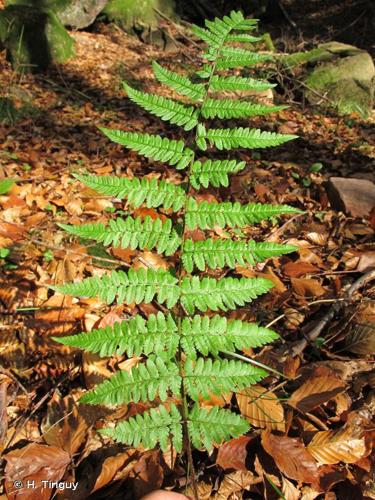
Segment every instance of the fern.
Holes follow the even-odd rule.
[[[247,168],[246,162],[229,157],[201,157],[199,150],[205,151],[209,146],[221,150],[264,148],[280,145],[296,137],[250,128],[210,128],[203,119],[248,117],[277,111],[284,106],[269,107],[246,101],[234,101],[220,96],[221,91],[263,91],[274,86],[253,77],[225,75],[224,69],[264,63],[270,56],[249,50],[249,45],[259,39],[252,34],[257,21],[244,19],[241,13],[233,12],[228,16],[207,22],[204,28],[194,27],[194,33],[208,45],[203,67],[196,73],[201,80],[197,84],[185,76],[153,63],[154,74],[159,81],[192,102],[182,102],[136,90],[125,84],[128,97],[148,112],[186,130],[196,129],[186,142],[155,135],[102,128],[102,132],[113,141],[148,158],[174,167],[179,171],[180,185],[160,180],[78,174],[74,177],[99,194],[125,200],[129,207],[144,206],[164,210],[164,215],[157,219],[128,217],[110,220],[109,224],[59,225],[71,235],[95,240],[107,246],[156,251],[172,257],[169,269],[158,268],[119,270],[52,287],[59,292],[82,297],[97,297],[109,304],[115,301],[132,305],[154,303],[161,311],[144,318],[138,314],[127,320],[87,333],[55,338],[60,343],[105,356],[114,355],[139,356],[138,364],[129,371],[120,370],[80,398],[85,403],[115,405],[141,401],[156,407],[100,432],[113,439],[134,446],[154,447],[158,444],[165,451],[171,443],[179,453],[188,439],[197,447],[209,450],[223,441],[247,432],[249,424],[234,411],[214,407],[210,409],[199,407],[200,400],[240,390],[260,381],[267,373],[255,363],[243,363],[237,351],[259,347],[277,339],[276,333],[257,324],[228,319],[212,312],[232,310],[244,306],[272,288],[272,281],[262,278],[227,277],[217,278],[201,275],[207,269],[253,265],[263,260],[296,251],[295,246],[264,242],[246,241],[243,236],[225,240],[207,237],[202,241],[194,241],[188,231],[197,229],[239,228],[284,215],[301,213],[291,206],[251,203],[199,201],[192,188],[229,186],[229,176]],[[247,49],[231,45],[245,42]],[[227,354],[238,359],[226,359]],[[193,275],[194,269],[202,273]]]
[[[102,243],[106,246],[110,246],[134,249],[138,248],[151,250],[156,247],[158,253],[164,253],[168,256],[174,254],[180,245],[181,239],[172,227],[172,222],[169,218],[164,222],[160,219],[153,220],[149,215],[143,221],[141,217],[136,218],[128,217],[125,219],[118,218],[109,222],[108,226],[101,224],[90,224],[75,226],[62,224],[58,224],[61,228],[70,233],[85,239],[92,239]]]

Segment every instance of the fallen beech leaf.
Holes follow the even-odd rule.
[[[306,274],[318,272],[320,270],[315,266],[308,262],[304,262],[299,260],[295,262],[289,262],[283,266],[283,270],[286,275],[292,278],[297,278]]]
[[[354,463],[370,453],[367,448],[363,431],[359,426],[349,425],[343,428],[335,430],[321,431],[315,434],[312,440],[307,447],[310,452],[320,464],[335,464],[340,462],[349,463]]]
[[[272,456],[281,472],[291,479],[310,484],[314,482],[318,475],[318,470],[317,465],[312,456],[299,439],[286,436],[277,436],[272,434],[268,431],[262,431],[262,443],[263,447],[268,454]]]
[[[0,381],[0,452],[2,452],[5,439],[8,427],[7,403],[7,388],[11,381],[5,376],[1,376]]]
[[[260,385],[254,385],[236,394],[237,402],[241,413],[253,426],[271,430],[285,431],[285,421],[283,407],[275,394]]]
[[[41,427],[44,439],[48,445],[53,445],[66,451],[71,457],[76,453],[85,440],[88,427],[75,402],[71,396],[61,397],[59,393],[56,391],[48,404],[46,417]]]
[[[129,482],[133,490],[133,498],[139,498],[153,490],[160,488],[163,482],[164,476],[163,469],[160,462],[161,460],[161,455],[159,450],[152,450],[144,453],[132,469],[129,475]]]
[[[282,479],[282,492],[285,499],[286,500],[297,500],[300,498],[301,494],[300,490],[296,487],[293,483],[283,476]]]
[[[135,461],[139,456],[138,452],[133,449],[130,449],[125,452],[116,455],[107,457],[102,464],[100,472],[91,491],[91,494],[98,490],[102,488],[112,481],[121,469],[121,477],[122,479],[126,478],[135,465]]]
[[[248,453],[249,445],[253,438],[246,436],[241,436],[241,437],[233,439],[225,443],[219,447],[218,454],[216,459],[216,463],[224,469],[247,470],[246,461]]]
[[[373,322],[368,324],[354,324],[351,329],[345,340],[345,349],[353,353],[366,356],[367,355],[373,355],[375,351],[375,327]]]
[[[236,471],[226,475],[223,480],[218,491],[214,497],[214,499],[219,500],[225,500],[234,498],[238,498],[238,496],[233,496],[236,492],[243,492],[244,490],[248,490],[251,485],[259,482],[258,478],[250,471]]]
[[[22,499],[33,500],[49,500],[53,494],[53,489],[43,485],[42,481],[59,481],[63,476],[67,467],[70,462],[70,458],[68,453],[54,446],[43,445],[35,443],[30,443],[26,447],[14,450],[4,456],[7,463],[5,469],[5,487],[8,500]],[[16,481],[21,481],[22,487],[20,488],[15,487]],[[33,488],[27,488],[27,484],[33,484]]]
[[[312,298],[321,296],[325,294],[326,292],[325,288],[316,280],[307,278],[291,278],[291,282],[293,290],[296,294],[304,297],[308,297]]]
[[[7,222],[0,222],[0,236],[2,236],[10,239],[13,241],[18,241],[22,239],[24,234],[26,231],[26,229],[16,224],[11,223]]]
[[[344,391],[345,387],[345,382],[332,371],[328,367],[320,366],[315,368],[313,372],[309,372],[308,378],[292,395],[288,400],[288,404],[293,407],[304,413],[308,412],[335,397],[339,393]]]

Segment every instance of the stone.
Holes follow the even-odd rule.
[[[49,9],[36,7],[29,5],[21,5],[13,4],[0,11],[0,40],[7,51],[7,55],[15,70],[22,72],[35,72],[46,69],[51,62],[62,63],[74,54],[74,42],[53,11]]]
[[[367,179],[331,177],[326,186],[327,194],[332,207],[354,217],[368,217],[375,206],[375,184]]]
[[[110,20],[114,21],[126,30],[130,30],[136,27],[139,29],[144,27],[149,28],[156,28],[160,19],[156,11],[158,10],[168,17],[174,17],[174,4],[173,0],[109,0],[104,12]]]
[[[106,6],[109,0],[70,0],[66,6],[56,8],[57,14],[61,22],[66,26],[68,26],[74,29],[82,29],[91,25],[99,14]]]

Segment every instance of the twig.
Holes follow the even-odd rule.
[[[303,339],[297,341],[289,347],[286,347],[281,354],[294,356],[301,355],[310,342],[314,342],[323,330],[328,324],[342,309],[348,305],[354,293],[371,281],[375,279],[375,268],[362,276],[352,284],[345,294],[344,298],[335,301],[332,305],[319,321],[308,332]]]

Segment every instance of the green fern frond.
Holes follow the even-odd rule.
[[[128,84],[123,84],[129,98],[143,108],[152,114],[160,118],[164,121],[168,121],[173,124],[183,127],[186,131],[193,129],[197,124],[197,112],[195,108],[191,106],[186,106],[167,98],[147,93],[133,89]]]
[[[194,446],[199,449],[203,447],[211,452],[213,445],[218,445],[227,440],[238,437],[245,433],[249,430],[250,426],[246,420],[228,410],[217,407],[209,409],[205,408],[201,408],[196,404],[189,413],[188,422],[188,428],[189,436]]]
[[[161,66],[155,61],[152,63],[153,67],[154,73],[159,82],[167,85],[171,88],[177,92],[190,98],[195,101],[202,100],[205,94],[205,86],[202,84],[196,84],[191,82],[186,76],[169,70]]]
[[[144,363],[140,363],[129,372],[123,370],[119,371],[109,379],[96,386],[93,390],[89,391],[80,398],[80,402],[88,404],[94,404],[119,405],[134,402],[154,400],[158,396],[162,402],[167,399],[167,394],[170,390],[174,396],[180,396],[181,380],[178,367],[175,363],[169,362],[165,362],[160,358],[156,356],[155,360],[149,359]]]
[[[85,175],[73,174],[77,179],[87,186],[101,194],[121,199],[126,198],[129,204],[135,207],[139,207],[143,204],[150,208],[156,208],[161,206],[166,209],[172,209],[175,213],[185,205],[186,193],[181,187],[165,181],[159,181],[155,179],[151,179],[144,178],[140,180],[137,178],[130,179],[123,177]]]
[[[229,46],[223,46],[220,51],[220,56],[216,60],[216,67],[219,69],[227,69],[243,67],[256,65],[263,62],[267,62],[273,59],[272,55],[266,54],[261,54],[247,50]]]
[[[193,32],[210,46],[214,48],[217,48],[223,45],[227,40],[228,36],[232,30],[251,30],[255,28],[257,21],[255,20],[245,20],[242,14],[243,13],[232,11],[229,16],[224,16],[223,20],[217,18],[213,21],[206,20],[205,23],[206,29],[193,25]]]
[[[273,331],[253,323],[249,323],[236,320],[229,321],[224,317],[217,315],[212,317],[195,315],[192,319],[188,318],[184,318],[182,322],[181,333],[182,333],[181,346],[187,356],[193,359],[196,359],[196,351],[205,356],[210,354],[216,356],[222,351],[233,352],[237,349],[242,350],[246,348],[259,347],[268,343],[278,338],[278,335]]]
[[[221,119],[244,118],[264,115],[285,109],[288,106],[272,106],[229,99],[206,99],[202,108],[202,116],[205,118],[213,118],[217,117]]]
[[[209,239],[201,241],[194,241],[190,238],[184,242],[182,257],[184,268],[191,273],[195,265],[200,271],[204,271],[207,265],[210,269],[221,268],[227,266],[233,269],[238,265],[244,266],[248,263],[253,266],[256,262],[264,261],[269,258],[278,256],[296,251],[298,247],[291,245],[285,245],[269,242],[261,242],[249,241],[251,242],[214,239]]]
[[[100,433],[113,439],[118,442],[124,443],[130,446],[137,447],[141,445],[146,448],[153,448],[159,443],[162,450],[166,452],[171,442],[178,454],[182,451],[182,418],[180,412],[174,404],[171,404],[169,410],[162,404],[157,408],[153,408],[142,414],[138,414],[134,417],[120,423],[115,428],[99,429]]]
[[[283,144],[298,137],[299,136],[284,134],[278,134],[274,132],[263,131],[259,129],[254,129],[239,127],[240,128],[218,129],[208,129],[207,131],[201,123],[198,127],[198,133],[199,143],[197,143],[201,149],[206,150],[206,140],[220,150],[237,148],[239,147],[251,149],[258,148],[266,148]]]
[[[286,205],[276,205],[255,203],[243,205],[238,202],[233,202],[213,203],[205,201],[199,203],[196,199],[189,197],[187,201],[186,212],[186,224],[189,229],[195,229],[198,227],[202,229],[213,228],[217,226],[222,228],[226,226],[231,227],[241,227],[284,214],[293,214],[302,213],[301,211],[290,206]]]
[[[187,359],[184,366],[184,377],[183,382],[186,393],[196,402],[201,397],[208,400],[213,395],[222,396],[228,392],[240,390],[248,386],[256,383],[266,376],[267,372],[255,366],[237,360],[217,359],[213,361],[211,358],[201,358],[195,359]]]
[[[135,270],[132,268],[126,273],[123,271],[113,271],[109,274],[100,277],[90,277],[76,283],[68,283],[56,286],[52,288],[64,294],[83,297],[97,297],[110,304],[116,299],[119,304],[123,302],[130,304],[134,303],[138,304],[142,302],[149,303],[156,297],[157,302],[161,304],[165,302],[168,308],[173,307],[178,300],[180,291],[177,285],[178,280],[168,272],[162,269],[142,269]]]
[[[247,78],[238,76],[231,76],[227,77],[215,75],[211,78],[210,89],[212,91],[257,91],[261,92],[272,88],[276,86],[276,84],[272,84],[266,81],[259,80],[251,78]]]
[[[224,186],[228,188],[229,182],[228,173],[236,173],[242,170],[247,166],[245,161],[238,162],[234,160],[208,160],[204,162],[195,161],[192,166],[190,174],[190,183],[195,189],[199,189],[201,185],[207,188],[210,184],[216,187]]]
[[[58,224],[58,226],[73,235],[86,239],[92,239],[103,244],[105,246],[109,246],[134,249],[146,249],[151,250],[156,247],[159,254],[163,253],[168,256],[173,255],[181,244],[181,239],[172,226],[172,222],[169,218],[164,221],[158,218],[154,220],[148,215],[144,220],[140,217],[134,218],[129,216],[126,219],[118,218],[110,220],[107,226],[100,223],[92,224],[74,225]]]
[[[229,309],[234,310],[238,306],[243,306],[257,297],[267,292],[273,287],[273,283],[269,280],[262,278],[224,278],[217,280],[213,278],[205,277],[201,280],[196,276],[189,278],[184,278],[181,283],[181,295],[180,300],[182,305],[189,314],[192,314],[196,308],[205,313],[209,308],[213,311],[221,310],[226,311]]]
[[[86,350],[86,351],[98,354],[102,357],[106,356],[127,354],[128,357],[144,355],[148,355],[152,353],[159,355],[166,354],[170,358],[175,354],[178,347],[179,339],[177,326],[171,315],[164,316],[160,311],[157,315],[151,314],[147,320],[138,315],[126,321],[102,328],[92,330],[91,332],[61,337],[56,337],[53,339],[65,345]]]
[[[178,169],[186,168],[190,162],[193,152],[191,149],[187,148],[182,140],[172,140],[155,135],[143,133],[134,133],[100,127],[99,129],[112,141],[139,153],[148,158],[174,166]]]

